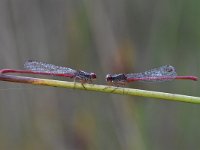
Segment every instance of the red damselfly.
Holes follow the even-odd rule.
[[[31,74],[48,75],[56,76],[67,77],[72,78],[76,80],[77,79],[83,83],[88,82],[92,82],[92,80],[96,79],[96,74],[94,73],[90,73],[80,70],[78,71],[67,67],[57,66],[55,65],[42,62],[35,61],[31,60],[25,62],[24,67],[27,70],[22,70],[8,69],[4,69],[0,70],[0,73],[18,73]]]
[[[195,81],[198,80],[198,77],[194,76],[177,76],[177,74],[174,67],[170,65],[166,65],[158,68],[156,68],[146,71],[142,73],[137,73],[123,74],[112,74],[114,75],[108,74],[106,76],[106,80],[109,84],[118,85],[123,85],[127,83],[136,81],[153,82],[160,82],[169,81],[175,79],[193,80]]]

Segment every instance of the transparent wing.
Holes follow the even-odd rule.
[[[58,66],[51,64],[46,63],[30,60],[28,61],[26,61],[24,65],[24,68],[27,70],[29,70],[37,72],[42,72],[52,74],[74,74],[78,71],[65,67]]]
[[[127,80],[132,81],[139,81],[156,82],[160,82],[172,80],[176,78],[177,74],[174,67],[170,65],[166,65],[164,66],[160,66],[162,67],[152,69],[144,72],[142,73],[137,73],[127,74]]]

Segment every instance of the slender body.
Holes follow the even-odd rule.
[[[129,82],[139,81],[150,82],[160,82],[169,81],[175,79],[193,80],[195,81],[199,79],[195,76],[177,76],[177,74],[174,67],[169,65],[165,65],[158,68],[156,68],[146,71],[142,73],[138,73],[122,74],[116,74],[110,75],[112,74],[107,74],[106,79],[106,80],[109,84],[120,85],[120,84],[123,85]]]
[[[79,71],[66,67],[56,66],[56,65],[30,60],[25,62],[24,67],[27,70],[20,70],[8,69],[4,69],[0,70],[0,73],[17,73],[32,74],[47,75],[58,76],[72,78],[77,79],[83,83],[86,82],[92,82],[92,80],[96,79],[96,74],[94,73],[90,73],[80,70]]]

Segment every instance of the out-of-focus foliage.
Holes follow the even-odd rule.
[[[83,1],[65,0],[0,0],[0,68],[23,68],[23,64],[28,58],[83,70],[96,72],[98,76],[96,83],[105,83],[105,75],[109,73],[130,72],[138,72],[166,64],[170,64],[176,67],[179,75],[200,75],[200,17],[200,1],[195,0],[187,1],[176,0],[172,1],[138,0],[87,0]],[[198,149],[200,145],[199,140],[200,136],[199,105],[152,100],[147,100],[140,98],[64,89],[59,88],[41,87],[1,82],[0,87],[0,149],[7,150],[13,149],[17,150],[54,149],[62,150],[67,149],[86,150],[91,149],[137,149],[142,150],[149,149],[180,149],[184,150],[193,149]],[[169,83],[152,84],[136,83],[129,87],[199,96],[199,82],[183,81],[174,81]],[[64,78],[55,78],[64,80]]]

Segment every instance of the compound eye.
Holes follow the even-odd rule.
[[[111,74],[107,74],[106,77],[106,81],[112,81],[112,77]]]
[[[96,79],[97,77],[95,73],[91,73],[91,77],[92,79]]]

